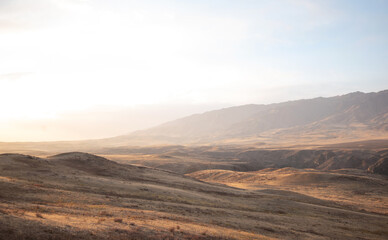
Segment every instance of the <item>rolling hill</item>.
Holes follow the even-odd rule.
[[[259,171],[247,172],[242,172],[222,170],[205,170],[192,173],[188,175],[207,182],[223,184],[244,189],[261,189],[282,190],[295,192],[307,195],[316,198],[334,201],[340,204],[349,204],[358,209],[362,209],[381,213],[388,214],[388,178],[380,175],[370,174],[352,169],[345,169],[328,171],[324,171],[309,169],[281,168],[283,169],[268,168]]]
[[[371,209],[364,210],[353,207],[351,203],[343,205],[334,201],[321,199],[290,191],[269,189],[247,190],[229,187],[224,185],[202,182],[188,176],[162,170],[119,163],[94,155],[77,152],[71,152],[43,158],[19,154],[0,154],[0,238],[9,240],[30,239],[44,240],[51,239],[221,239],[381,239],[388,234],[387,229],[388,217]],[[377,176],[370,176],[372,183],[385,184],[376,190],[386,192],[386,181]],[[370,207],[384,195],[373,198],[373,191],[367,193],[371,202]],[[346,173],[340,175],[347,177]]]
[[[371,173],[375,173],[388,176],[387,161],[388,163],[388,152],[386,148],[381,150],[373,149],[367,149],[363,144],[355,144],[353,149],[347,149],[344,147],[341,149],[263,149],[241,146],[203,146],[197,147],[177,146],[155,147],[132,148],[126,147],[107,149],[103,150],[97,153],[121,162],[135,164],[163,169],[184,174],[207,169],[218,169],[238,171],[243,172],[256,171],[268,168],[272,168],[277,169],[290,167],[300,169],[314,169],[325,171],[344,169],[356,169]],[[387,142],[383,140],[382,144],[386,146]]]

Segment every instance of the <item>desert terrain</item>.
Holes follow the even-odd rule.
[[[249,105],[231,108],[190,116],[149,129],[111,138],[79,141],[41,142],[0,142],[0,239],[175,239],[386,239],[388,235],[388,136],[387,128],[388,104],[387,90],[376,93],[354,93],[331,98],[321,98],[266,105]]]
[[[248,0],[244,1],[146,0],[0,0],[0,240],[259,240],[263,239],[298,240],[388,240],[388,0]]]

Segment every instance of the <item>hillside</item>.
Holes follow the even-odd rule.
[[[207,169],[218,169],[239,171],[244,172],[255,171],[267,168],[281,168],[290,167],[300,169],[314,169],[326,171],[331,170],[346,169],[356,169],[372,173],[376,173],[388,176],[387,164],[388,154],[388,150],[367,149],[367,144],[363,142],[352,145],[346,144],[344,145],[351,149],[342,148],[328,149],[261,149],[243,146],[208,146],[192,147],[178,146],[131,148],[127,148],[123,147],[119,148],[106,149],[98,153],[125,163],[138,164],[172,171],[184,174]],[[386,146],[387,142],[383,141],[381,144]]]
[[[386,138],[388,130],[388,90],[375,93],[365,93],[357,92],[335,97],[323,98],[318,98],[265,105],[248,105],[228,108],[194,115],[166,123],[156,127],[111,139],[120,142],[135,142],[172,143],[176,144],[187,143],[203,143],[251,141],[261,141],[265,142],[303,139],[316,141],[329,140],[359,140],[375,138]]]
[[[332,239],[380,239],[388,235],[386,227],[388,220],[387,215],[374,213],[367,208],[363,210],[355,208],[350,204],[342,204],[287,191],[275,190],[245,190],[199,181],[190,177],[162,170],[117,163],[104,158],[85,153],[73,152],[42,158],[19,154],[0,154],[0,239],[14,240],[18,239],[35,239],[39,240],[52,239],[309,239],[313,238]]]
[[[358,209],[365,209],[371,211],[388,214],[388,177],[370,174],[352,169],[344,169],[332,171],[322,171],[310,169],[299,169],[289,168],[277,169],[269,168],[253,172],[242,172],[222,170],[205,170],[188,174],[188,175],[206,182],[219,183],[244,189],[260,189],[283,190],[295,192],[317,198],[334,201],[339,204],[349,204]]]

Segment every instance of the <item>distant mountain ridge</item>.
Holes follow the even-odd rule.
[[[130,140],[158,141],[164,143],[209,143],[223,141],[230,139],[264,139],[291,138],[297,136],[318,136],[324,139],[345,136],[357,138],[359,132],[367,134],[377,134],[388,131],[388,89],[375,93],[369,93],[355,92],[344,95],[326,98],[320,97],[266,105],[257,105],[253,104],[233,107],[197,114],[166,123],[153,128],[136,132],[115,138],[117,140]]]
[[[357,92],[344,95],[326,98],[321,97],[266,105],[257,105],[253,104],[233,107],[193,115],[165,123],[155,127],[111,138],[77,141],[37,142],[0,142],[0,151],[5,152],[13,152],[33,154],[41,154],[47,152],[57,153],[71,151],[96,152],[106,151],[111,152],[110,148],[118,149],[122,147],[180,145],[191,145],[195,146],[208,145],[242,145],[270,149],[292,148],[297,149],[308,149],[326,146],[337,149],[341,147],[355,149],[356,144],[360,148],[386,149],[388,138],[388,89],[375,93],[367,93]]]

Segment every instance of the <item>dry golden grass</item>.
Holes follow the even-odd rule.
[[[388,214],[388,178],[384,176],[373,174],[368,174],[358,170],[350,170],[322,171],[311,169],[301,169],[286,168],[282,169],[265,169],[260,171],[250,172],[239,172],[223,170],[206,170],[193,173],[188,175],[207,182],[224,184],[230,186],[243,189],[256,190],[262,190],[266,189],[292,191],[316,198],[335,202],[356,209],[384,214]]]
[[[20,155],[0,155],[0,239],[151,239],[275,239],[348,238],[381,239],[388,235],[386,228],[388,216],[358,210],[329,201],[325,201],[299,194],[285,194],[281,192],[243,190],[212,184],[205,183],[174,173],[141,167],[122,165],[80,154],[61,158],[38,159]]]

